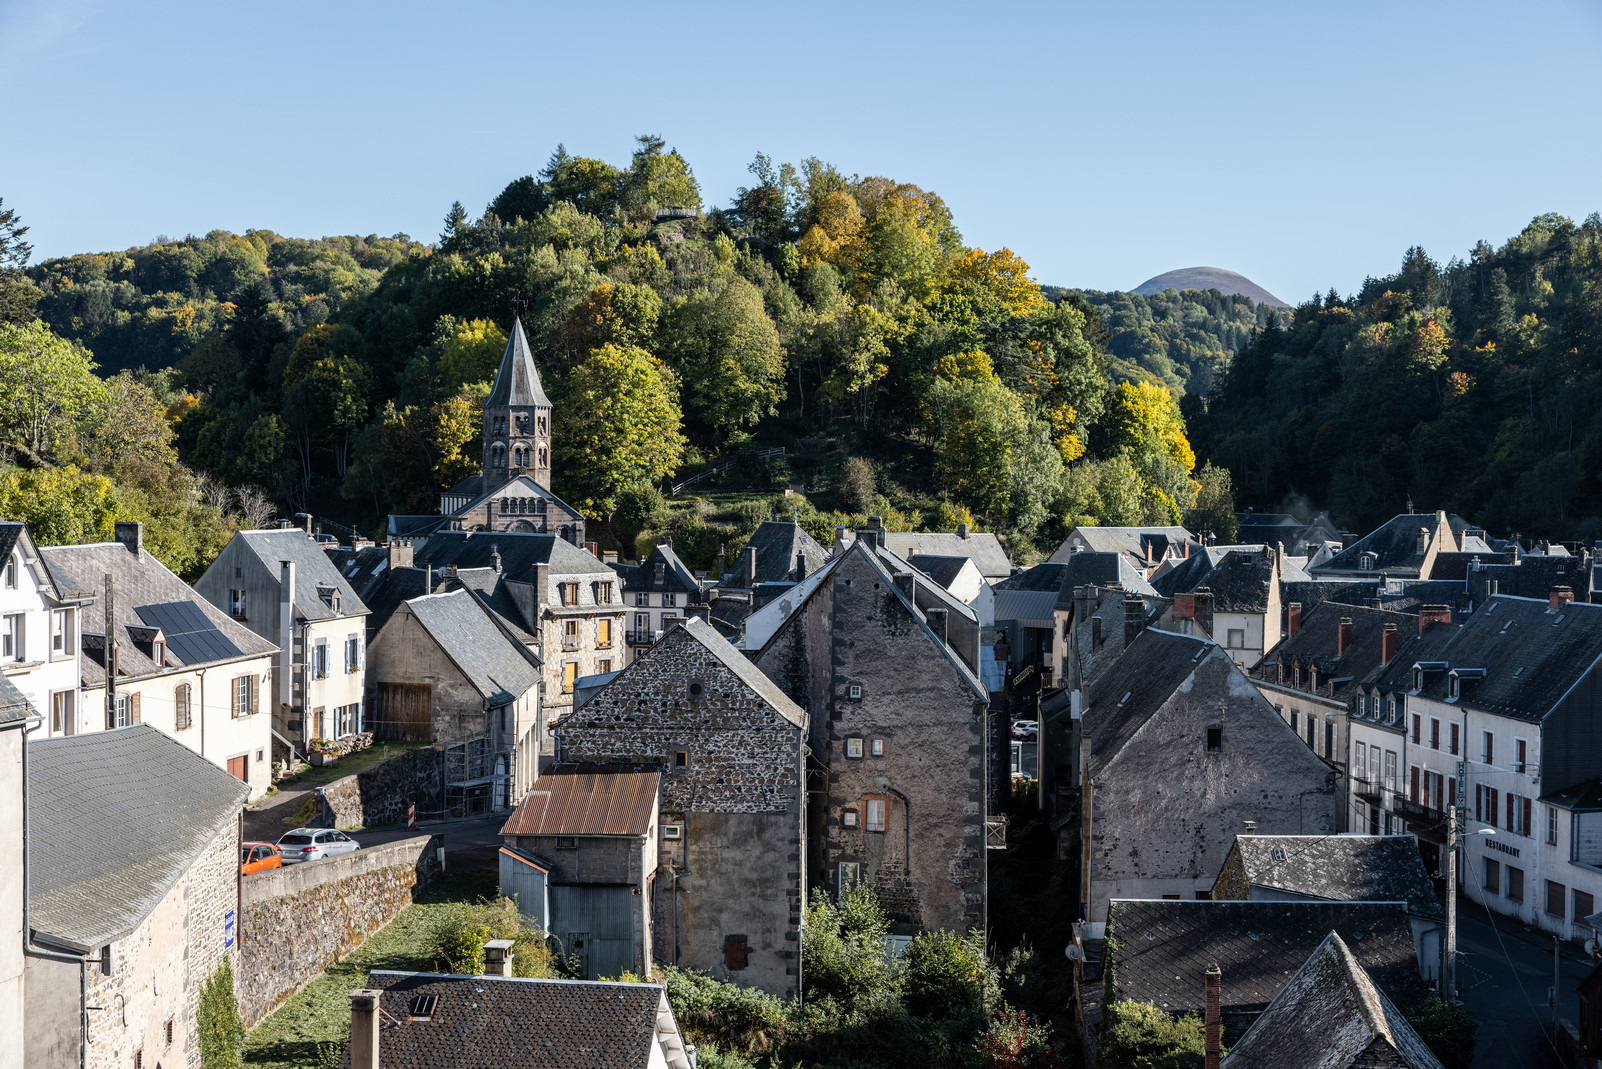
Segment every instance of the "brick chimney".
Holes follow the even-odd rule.
[[[1549,609],[1556,611],[1563,605],[1574,601],[1574,593],[1570,586],[1558,585],[1552,587],[1549,592]],[[120,536],[120,528],[124,525],[118,524]]]
[[[1383,626],[1382,633],[1382,664],[1387,664],[1396,656],[1398,634],[1397,627],[1394,623],[1388,623]]]
[[[1291,602],[1287,610],[1287,638],[1295,635],[1300,630],[1303,607],[1301,602]]]
[[[1346,649],[1351,645],[1353,637],[1353,618],[1341,618],[1338,629],[1337,656],[1343,655]]]
[[[485,975],[492,976],[513,977],[513,955],[514,941],[505,939],[493,939],[484,943],[485,959]]]
[[[1209,588],[1200,588],[1194,592],[1195,602],[1195,618],[1198,625],[1206,635],[1211,636],[1213,632],[1213,595]]]
[[[1451,610],[1447,605],[1421,605],[1419,612],[1419,633],[1423,634],[1431,623],[1451,624]]]
[[[388,544],[388,567],[392,570],[403,567],[411,567],[414,563],[414,548],[412,540],[396,538]]]
[[[142,544],[142,522],[134,521],[117,521],[114,525],[114,540],[124,546],[136,557],[141,556]]]
[[[1183,619],[1193,619],[1195,614],[1195,598],[1193,594],[1187,593],[1175,593],[1173,607],[1173,615],[1176,620]],[[1294,633],[1294,624],[1291,632]]]
[[[1215,963],[1209,965],[1205,971],[1204,992],[1204,1049],[1205,1069],[1219,1069],[1220,1064],[1221,1016],[1221,968]]]
[[[348,1049],[350,1069],[380,1069],[379,1042],[380,1011],[379,1006],[382,991],[374,989],[358,989],[350,992],[351,1014],[351,1032]]]

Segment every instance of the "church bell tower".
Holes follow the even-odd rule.
[[[489,396],[484,403],[482,492],[490,493],[521,476],[530,476],[543,488],[550,490],[551,402],[543,390],[520,319],[514,317],[514,324]]]

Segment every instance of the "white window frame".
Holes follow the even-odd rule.
[[[131,695],[123,693],[115,696],[114,703],[114,721],[115,727],[120,728],[130,726],[132,722],[132,700]]]
[[[4,588],[14,590],[18,588],[18,555],[14,553],[7,557],[4,569]]]
[[[326,639],[318,639],[313,644],[308,665],[308,676],[313,680],[322,680],[328,677],[328,644]]]
[[[863,827],[865,831],[882,833],[886,831],[887,819],[887,806],[885,800],[881,798],[870,798],[865,800],[863,805],[864,815]]]
[[[1226,633],[1227,648],[1232,649],[1245,649],[1245,629],[1228,629]]]
[[[862,737],[847,737],[844,741],[844,756],[853,759],[857,759],[862,758],[864,754],[863,741]]]
[[[69,689],[50,693],[50,708],[51,716],[50,735],[64,735],[73,733],[70,729],[73,723],[76,692]]]
[[[65,659],[73,655],[72,629],[69,609],[56,609],[51,611],[51,656],[53,660]]]
[[[870,756],[877,757],[881,757],[885,756],[886,750],[886,741],[882,738],[872,738],[870,742],[869,750]]]
[[[360,633],[354,633],[347,636],[345,644],[345,671],[348,675],[358,672],[363,668],[363,645]]]
[[[237,588],[229,590],[229,615],[235,619],[246,619],[247,605],[247,593],[245,589]]]
[[[232,717],[238,719],[251,715],[252,703],[251,689],[253,681],[251,675],[242,675],[234,678],[232,690]]]
[[[1545,842],[1549,845],[1556,845],[1558,841],[1558,811],[1555,806],[1547,805],[1545,809]]]

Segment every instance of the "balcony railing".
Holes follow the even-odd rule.
[[[578,651],[581,647],[581,640],[579,636],[569,635],[563,634],[561,642],[561,647],[563,651]]]

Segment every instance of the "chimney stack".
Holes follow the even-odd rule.
[[[1398,634],[1397,627],[1394,623],[1388,623],[1383,626],[1382,633],[1382,663],[1387,664],[1396,656]]]
[[[1205,1069],[1219,1069],[1220,1062],[1221,1018],[1221,968],[1215,963],[1208,966],[1205,973],[1204,1021],[1204,1053]]]
[[[123,545],[136,557],[140,556],[142,548],[142,522],[134,521],[117,521],[114,525],[114,540]]]
[[[550,603],[551,592],[549,586],[549,563],[536,563],[533,567],[532,583],[533,587],[533,603],[535,607],[535,618],[544,606]]]
[[[914,578],[911,572],[896,572],[893,576],[893,581],[897,589],[910,601],[915,598],[915,587]]]
[[[1146,625],[1146,604],[1143,598],[1127,598],[1124,603],[1124,643],[1126,647],[1135,640]]]
[[[307,536],[311,537],[313,533],[312,528],[312,516],[308,513],[303,514],[305,518],[304,527],[304,531]]]
[[[701,602],[689,604],[685,608],[685,614],[686,618],[697,618],[706,623],[710,623],[710,607],[709,603]]]
[[[608,565],[617,565],[619,558],[618,551],[609,549],[602,552],[602,562]]]
[[[432,594],[433,580],[433,569],[431,564],[424,567],[424,572],[422,594],[427,595]]]
[[[1451,609],[1445,605],[1421,605],[1419,612],[1419,633],[1423,634],[1431,623],[1451,624]]]
[[[1209,588],[1200,588],[1194,592],[1195,600],[1195,616],[1197,624],[1205,634],[1211,637],[1213,632],[1213,594]]]
[[[492,976],[513,977],[513,955],[514,941],[505,939],[493,939],[484,943],[485,959],[485,975]]]
[[[390,541],[388,548],[388,567],[392,570],[402,567],[411,567],[414,563],[414,548],[411,539],[398,539]]]
[[[1353,637],[1353,619],[1342,617],[1339,623],[1338,633],[1337,656],[1343,655],[1346,649],[1351,645]]]
[[[1303,607],[1301,602],[1291,602],[1288,607],[1287,614],[1287,637],[1293,636],[1300,630]]]
[[[379,1048],[379,1002],[383,991],[373,989],[358,989],[350,992],[351,1014],[351,1033],[349,1043],[349,1069],[379,1069],[380,1063]]]
[[[807,577],[807,564],[804,552],[798,551],[796,555],[795,566],[795,578],[798,583]]]
[[[943,608],[932,608],[925,612],[926,620],[936,636],[943,644],[947,642],[948,612]]]
[[[965,540],[969,538],[970,530],[968,523],[959,523],[956,532],[958,537]]]
[[[753,589],[757,581],[757,547],[747,544],[742,553],[744,563],[743,572],[746,586]]]
[[[1556,611],[1563,605],[1574,601],[1574,594],[1571,586],[1558,585],[1552,587],[1549,592],[1549,609]],[[119,528],[123,525],[119,524]]]
[[[1173,615],[1176,620],[1187,619],[1193,619],[1195,615],[1195,598],[1193,594],[1187,593],[1175,593],[1173,603]],[[1294,624],[1292,632],[1294,634]]]
[[[502,559],[500,554],[496,545],[492,545],[491,561],[492,569],[496,574],[500,574],[502,570]]]
[[[1256,822],[1253,820],[1245,820],[1243,823],[1243,830],[1242,834],[1250,836],[1255,835]]]

